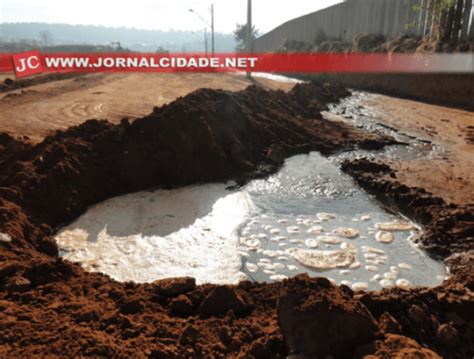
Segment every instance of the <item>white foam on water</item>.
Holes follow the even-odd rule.
[[[206,185],[205,192],[201,186],[188,187],[177,190],[134,193],[106,201],[90,209],[76,221],[62,230],[55,238],[65,259],[81,263],[86,270],[104,273],[119,281],[150,282],[164,278],[190,276],[196,278],[198,283],[237,283],[246,277],[241,271],[242,259],[239,253],[238,229],[255,210],[250,196],[245,192],[231,193],[225,190],[225,184]],[[251,238],[252,245],[257,245],[258,239]]]
[[[381,255],[385,255],[386,253],[386,251],[374,247],[366,246],[362,246],[362,251],[365,252],[377,254]]]
[[[381,281],[383,279],[382,275],[378,274],[377,274],[373,276],[371,280],[371,282],[375,282],[373,281],[377,282]]]
[[[258,266],[256,264],[250,263],[246,263],[246,267],[249,272],[254,273],[258,271]]]
[[[393,282],[391,280],[387,279],[382,279],[379,283],[382,288],[389,288],[394,286]]]
[[[340,247],[343,251],[344,250],[354,253],[354,254],[358,252],[358,250],[356,246],[354,244],[346,242],[343,242]]]
[[[352,289],[355,291],[364,291],[368,289],[369,288],[368,283],[364,282],[357,282],[352,285]]]
[[[318,236],[317,239],[321,242],[325,243],[326,244],[341,244],[342,242],[342,240],[337,237],[333,236]]]
[[[398,275],[400,271],[400,270],[398,266],[391,266],[389,270],[390,270],[391,273],[394,273]]]
[[[291,248],[288,252],[301,264],[314,269],[324,270],[349,267],[355,260],[355,258],[353,254],[347,251],[339,250],[332,251],[310,250],[306,250],[298,248]]]
[[[396,286],[399,288],[404,289],[406,290],[411,288],[412,286],[411,282],[405,279],[398,279],[396,282]]]
[[[287,267],[284,264],[280,263],[275,263],[274,265],[274,269],[279,270],[285,269]]]
[[[319,225],[315,225],[317,226],[313,226],[307,230],[307,233],[310,234],[318,234],[324,232],[324,227]]]
[[[196,278],[198,283],[233,284],[244,278],[257,281],[279,280],[301,273],[332,278],[340,283],[344,281],[354,288],[362,288],[366,285],[375,290],[385,286],[406,286],[401,276],[417,285],[436,285],[434,278],[438,275],[445,275],[442,264],[437,264],[410,242],[410,238],[402,229],[417,228],[412,224],[399,220],[376,205],[368,195],[355,188],[353,183],[325,158],[315,153],[290,158],[278,173],[267,178],[252,181],[238,191],[225,191],[225,185],[213,184],[166,191],[143,192],[109,200],[92,208],[74,223],[61,231],[57,238],[63,257],[81,263],[87,270],[106,273],[116,279],[124,281],[148,282],[168,277],[191,276]],[[388,243],[378,244],[374,235],[378,231],[396,239]]]
[[[360,233],[359,230],[352,228],[348,228],[342,227],[333,230],[333,233],[338,236],[347,238],[352,239],[358,237]]]
[[[398,275],[397,273],[391,272],[385,272],[383,275],[384,278],[390,280],[396,280]]]
[[[394,235],[391,233],[387,231],[380,231],[376,233],[376,240],[380,243],[384,244],[388,244],[392,243],[395,239]]]
[[[318,247],[319,245],[319,244],[318,240],[317,240],[313,238],[310,238],[305,241],[305,245],[309,248],[313,248],[313,249]]]
[[[336,214],[331,213],[327,213],[323,212],[324,213],[318,213],[317,216],[320,221],[329,221],[336,218],[337,217]]]
[[[400,269],[408,270],[412,270],[412,266],[409,264],[405,263],[401,263],[398,265]]]
[[[300,232],[300,228],[296,226],[289,226],[291,227],[287,227],[287,232],[290,234],[299,234]]]
[[[242,238],[240,239],[240,243],[248,247],[250,248],[248,249],[256,249],[261,247],[261,243],[259,239],[250,237],[248,238]]]
[[[276,274],[272,275],[271,274],[270,279],[273,281],[282,281],[288,279],[288,276],[284,275]]]
[[[358,261],[357,261],[353,263],[348,267],[351,269],[358,269],[362,267],[362,264]]]
[[[305,242],[302,240],[298,239],[295,239],[288,241],[293,244],[302,244]]]
[[[407,221],[398,220],[393,222],[385,223],[378,223],[376,224],[376,228],[382,231],[400,232],[416,230],[416,226],[414,224]]]

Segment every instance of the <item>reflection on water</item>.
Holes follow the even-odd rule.
[[[410,238],[419,234],[415,226],[397,216],[387,213],[367,194],[354,185],[353,181],[329,161],[316,153],[294,157],[288,160],[280,172],[267,179],[254,181],[245,187],[260,210],[242,229],[240,242],[246,249],[243,254],[245,272],[249,278],[259,281],[285,278],[303,272],[316,276],[326,276],[338,282],[358,288],[377,289],[398,284],[401,288],[410,285],[438,285],[446,275],[444,266],[428,257],[411,242]]]
[[[418,234],[417,229],[411,224],[385,211],[379,206],[333,163],[316,153],[289,158],[279,172],[265,179],[254,180],[239,190],[227,191],[225,184],[212,184],[179,189],[136,193],[112,199],[92,208],[75,222],[61,231],[56,238],[65,259],[81,263],[87,270],[103,272],[120,281],[150,282],[158,279],[182,276],[193,276],[200,283],[235,283],[244,278],[257,281],[279,280],[305,272],[315,276],[325,276],[358,289],[377,289],[389,286],[438,285],[446,275],[445,267],[427,256],[412,244],[410,237]]]

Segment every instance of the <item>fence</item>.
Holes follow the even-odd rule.
[[[389,38],[402,34],[422,36],[431,34],[433,30],[433,17],[428,15],[428,7],[431,0],[347,0],[347,1],[307,15],[289,21],[257,39],[254,48],[256,52],[270,52],[281,48],[286,40],[294,40],[313,43],[317,35],[322,32],[332,38],[336,38],[346,41],[351,41],[357,35],[364,32],[383,35]],[[462,37],[474,37],[474,22],[472,18],[472,1],[467,0],[463,2],[463,26],[459,31]]]

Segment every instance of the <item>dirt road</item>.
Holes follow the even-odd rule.
[[[252,84],[242,75],[181,74],[99,74],[73,79],[60,81],[34,86],[21,90],[12,91],[2,95],[0,102],[0,129],[16,135],[29,137],[36,143],[54,130],[63,129],[73,125],[79,124],[90,118],[107,119],[112,122],[119,122],[123,117],[134,118],[143,116],[151,112],[154,106],[160,106],[199,88],[225,89],[234,91],[243,89]],[[293,84],[257,78],[256,83],[268,88],[280,88],[287,90],[291,88]]]
[[[252,84],[242,75],[181,74],[97,74],[78,78],[52,82],[2,94],[0,100],[0,130],[19,136],[28,136],[33,143],[40,141],[55,130],[60,130],[92,118],[107,119],[112,122],[118,122],[125,117],[133,119],[150,113],[154,106],[160,106],[199,88],[225,89],[234,91],[243,89]],[[441,145],[443,149],[430,161],[416,159],[390,164],[400,172],[404,183],[423,187],[449,202],[462,203],[474,203],[474,172],[470,169],[474,168],[474,114],[471,112],[379,95],[369,95],[363,105],[372,108],[380,115],[380,121],[401,131],[425,138]],[[254,82],[267,88],[288,90],[295,84],[286,82],[257,77]]]
[[[474,113],[461,110],[379,95],[369,95],[364,105],[375,109],[380,116],[380,121],[403,132],[423,138],[441,146],[441,150],[436,152],[431,159],[414,159],[406,161],[395,161],[389,165],[398,171],[400,180],[407,185],[422,187],[447,201],[461,204],[474,203],[474,149]]]

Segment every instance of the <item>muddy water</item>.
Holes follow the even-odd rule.
[[[384,150],[375,152],[360,150],[348,152],[334,157],[333,160],[339,161],[363,156],[369,158],[380,158],[389,159],[394,158],[400,160],[412,160],[418,158],[428,158],[444,150],[442,146],[427,139],[418,137],[419,135],[412,133],[404,133],[381,122],[379,118],[383,118],[383,114],[380,114],[376,108],[370,107],[365,105],[369,93],[358,91],[353,91],[351,96],[342,100],[337,104],[330,105],[330,111],[326,112],[326,116],[336,115],[340,119],[344,120],[367,132],[375,133],[390,136],[396,139],[401,144],[387,147]]]
[[[431,259],[412,244],[411,238],[420,233],[413,224],[386,212],[361,190],[329,160],[316,153],[289,158],[278,173],[266,179],[253,181],[239,190],[228,191],[225,184],[215,184],[132,194],[112,199],[92,208],[75,222],[62,230],[56,237],[64,258],[82,264],[87,270],[103,272],[120,281],[150,282],[157,279],[181,276],[194,276],[199,283],[236,283],[240,280],[270,281],[279,280],[301,273],[327,277],[358,289],[377,289],[388,286],[435,285],[440,283],[446,275],[445,266]]]
[[[367,131],[390,135],[406,145],[391,146],[376,153],[359,150],[339,154],[326,159],[316,153],[289,158],[279,173],[262,180],[255,180],[239,190],[226,190],[231,184],[211,184],[164,191],[144,192],[118,197],[97,205],[59,233],[56,238],[64,258],[81,264],[87,270],[105,273],[120,281],[150,282],[158,279],[183,276],[195,277],[198,283],[236,283],[243,279],[258,281],[276,281],[302,273],[329,278],[357,289],[377,289],[393,286],[404,288],[417,285],[430,286],[440,284],[447,274],[443,264],[432,259],[413,244],[413,239],[420,234],[420,230],[399,216],[388,213],[339,169],[339,163],[346,158],[362,157],[390,159],[428,158],[441,147],[410,134],[404,134],[379,122],[376,110],[362,106],[366,93],[355,92],[352,96],[333,106],[327,116],[338,116]]]
[[[225,184],[210,184],[203,186],[196,186],[179,189],[136,193],[111,199],[91,208],[76,221],[61,231],[56,238],[61,250],[61,255],[68,260],[81,263],[84,268],[91,271],[104,273],[119,281],[151,282],[157,279],[186,276],[195,277],[199,283],[236,283],[243,279],[241,257],[238,251],[238,233],[240,226],[256,211],[249,195],[245,192],[227,191]]]
[[[368,195],[357,187],[350,178],[342,173],[337,166],[317,153],[290,158],[279,173],[267,179],[254,181],[245,187],[260,212],[242,227],[240,242],[248,249],[243,251],[244,272],[251,280],[264,281],[281,279],[305,272],[315,276],[324,276],[356,288],[378,289],[385,286],[438,285],[447,274],[444,266],[430,258],[413,244],[412,239],[420,233],[416,226],[400,217],[387,213]]]

